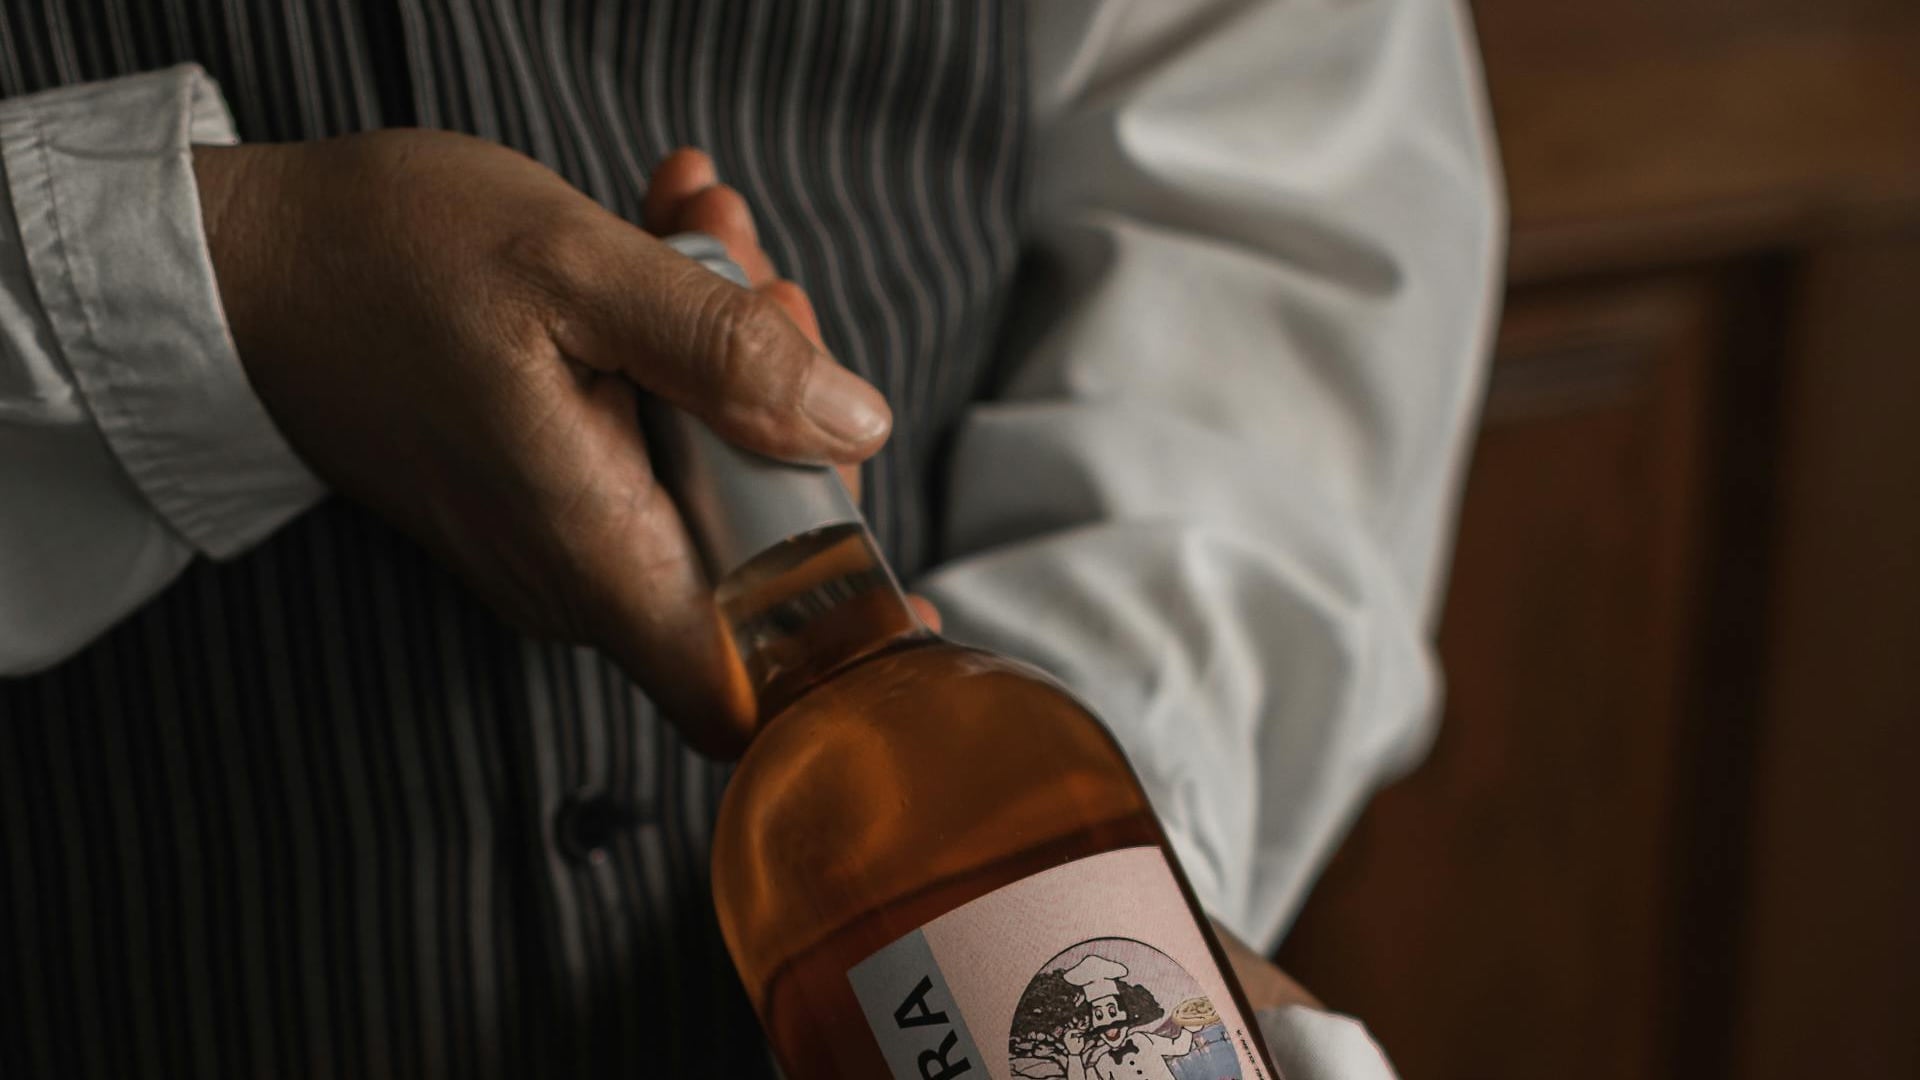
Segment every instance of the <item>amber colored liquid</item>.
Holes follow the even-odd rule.
[[[1178,867],[1126,758],[1101,724],[1051,680],[1022,664],[940,640],[913,623],[890,584],[858,598],[799,634],[831,645],[838,664],[801,677],[791,662],[748,661],[779,708],[757,736],[728,788],[716,828],[712,871],[716,908],[727,943],[788,1080],[881,1080],[890,1076],[852,991],[847,971],[878,949],[966,902],[1053,866],[1116,849],[1158,844]],[[822,565],[862,561],[860,551],[837,547],[783,568],[780,577],[819,581]],[[853,647],[852,622],[892,628],[870,652]],[[1230,984],[1231,971],[1181,876],[1194,916]],[[790,590],[765,580],[748,590],[762,606]],[[1235,1002],[1244,1018],[1253,1016],[1236,987]]]

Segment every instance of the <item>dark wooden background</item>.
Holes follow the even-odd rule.
[[[1480,0],[1476,5],[1512,203],[1511,288],[1489,400],[1469,483],[1440,646],[1450,686],[1442,734],[1427,764],[1383,793],[1351,833],[1282,951],[1281,961],[1332,1005],[1367,1018],[1407,1080],[1470,1078],[1920,1078],[1920,3],[1915,0]]]

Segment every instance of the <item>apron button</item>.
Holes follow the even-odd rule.
[[[590,865],[601,865],[608,857],[607,849],[621,834],[631,831],[646,822],[645,815],[634,804],[606,795],[569,797],[561,806],[554,821],[555,842],[564,855],[574,861]]]

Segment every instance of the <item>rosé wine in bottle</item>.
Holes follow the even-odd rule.
[[[1127,760],[1106,729],[1064,689],[1031,666],[944,640],[921,624],[832,470],[773,463],[728,446],[696,422],[657,403],[649,403],[646,430],[716,586],[718,604],[756,694],[760,727],[726,791],[713,843],[713,899],[729,949],[787,1080],[1093,1080],[1117,1076],[1199,1080],[1276,1080],[1246,1002]],[[675,246],[738,282],[739,273],[710,238],[685,236]]]

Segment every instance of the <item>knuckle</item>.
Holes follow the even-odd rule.
[[[761,287],[762,293],[776,302],[786,306],[797,307],[811,303],[806,294],[797,283],[785,278],[776,278]]]
[[[710,389],[739,403],[765,404],[782,402],[797,389],[789,365],[779,364],[785,319],[773,303],[755,292],[731,287],[710,289],[701,316],[701,334],[711,366]]]
[[[506,285],[496,298],[498,307],[530,332],[527,340],[536,346],[545,340],[576,344],[581,302],[605,273],[607,244],[604,224],[593,215],[570,207],[535,215],[507,231],[497,255],[506,273]],[[535,349],[542,356],[549,350]]]
[[[577,294],[584,285],[593,280],[600,262],[604,241],[602,229],[586,214],[564,211],[541,216],[510,231],[503,243],[501,256],[504,263],[541,292],[559,298]]]

